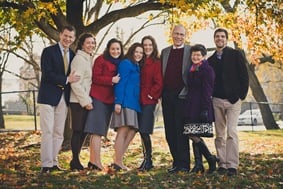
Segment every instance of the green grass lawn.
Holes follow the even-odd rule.
[[[34,116],[28,115],[4,115],[5,124],[5,128],[7,129],[18,130],[35,130],[35,121]],[[39,116],[36,117],[37,129],[41,128],[40,127],[39,118]]]
[[[136,169],[142,161],[142,152],[139,135],[137,135],[127,151],[125,163],[131,170],[126,172],[113,172],[110,168],[105,172],[99,172],[86,170],[79,172],[73,172],[69,171],[61,172],[53,172],[49,175],[39,175],[40,165],[40,132],[20,132],[0,133],[0,188],[71,188],[69,189],[90,188],[117,188],[122,189],[126,188],[153,189],[194,189],[192,188],[217,189],[244,189],[283,188],[283,130],[248,132],[239,132],[240,140],[240,161],[239,174],[234,177],[230,177],[219,175],[217,173],[209,175],[205,174],[168,174],[167,170],[171,165],[171,157],[169,153],[167,144],[164,137],[164,129],[155,129],[153,137],[153,159],[155,168],[148,172],[138,172]],[[114,137],[116,133],[110,132],[109,135],[110,142],[103,143],[102,154],[103,163],[106,167],[112,163]],[[71,158],[71,154],[70,150],[65,150],[60,153],[59,162],[62,167],[69,169],[69,162]],[[81,154],[82,163],[86,166],[89,159],[89,150],[85,145]],[[206,142],[214,154],[215,152],[213,138],[205,138]],[[191,168],[193,165],[193,157],[191,154]],[[209,167],[205,161],[205,163],[206,170]]]

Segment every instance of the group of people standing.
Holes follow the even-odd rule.
[[[206,158],[209,165],[208,173],[215,172],[217,161],[219,166],[217,171],[221,174],[226,173],[230,176],[237,174],[237,170],[239,163],[238,138],[237,133],[237,118],[240,113],[241,102],[247,94],[248,86],[248,77],[243,54],[227,46],[228,32],[222,28],[215,30],[214,37],[216,48],[215,52],[207,61],[205,57],[207,52],[205,46],[199,44],[193,46],[185,45],[186,29],[181,25],[175,25],[172,31],[173,45],[162,50],[160,57],[155,39],[151,36],[144,36],[140,43],[133,43],[124,56],[122,42],[114,38],[109,40],[103,53],[93,61],[93,52],[96,46],[96,40],[92,34],[84,33],[78,39],[76,54],[70,50],[70,46],[75,40],[75,28],[71,26],[64,27],[60,33],[60,40],[57,44],[44,49],[41,58],[42,77],[38,97],[42,133],[41,152],[41,173],[48,173],[54,170],[63,170],[58,165],[58,154],[63,141],[63,136],[68,104],[71,110],[71,118],[72,136],[71,140],[72,156],[70,163],[70,170],[84,170],[79,157],[81,149],[87,135],[90,135],[89,148],[90,156],[87,168],[102,171],[106,169],[101,160],[101,137],[106,136],[109,127],[116,131],[113,162],[110,166],[116,170],[129,170],[123,163],[123,158],[130,143],[138,131],[140,133],[143,150],[143,161],[137,170],[146,171],[153,168],[151,135],[154,127],[154,113],[156,105],[161,97],[166,140],[172,157],[172,168],[168,169],[169,173],[190,172],[190,160],[189,139],[193,140],[193,148],[195,160],[195,165],[191,172],[204,172],[202,156]],[[211,154],[204,141],[198,136],[187,136],[183,133],[185,122],[194,123],[215,122],[216,137],[215,142],[217,156]]]

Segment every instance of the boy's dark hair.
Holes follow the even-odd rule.
[[[76,34],[76,30],[74,26],[70,25],[66,25],[65,27],[64,25],[60,31],[61,34],[64,30],[73,31],[74,31],[75,35]]]
[[[226,36],[226,39],[228,39],[228,31],[226,29],[222,28],[217,28],[219,29],[216,29],[214,33],[214,38],[216,34],[216,33],[220,32],[224,32]]]

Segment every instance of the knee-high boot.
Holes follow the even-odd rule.
[[[213,173],[216,169],[216,164],[219,160],[219,158],[215,157],[217,156],[211,154],[204,141],[202,140],[196,144],[198,145],[201,152],[204,156],[206,159],[208,163],[209,167],[208,173]]]
[[[140,170],[144,167],[145,161],[145,153],[146,151],[144,145],[143,138],[141,137],[142,146],[143,156],[143,160],[141,164],[138,168],[138,170]],[[141,136],[141,133],[140,134]]]
[[[142,163],[142,165],[139,170],[141,171],[150,170],[152,167],[153,169],[152,156],[152,148],[151,139],[149,134],[141,134],[143,144],[144,152],[144,163]]]
[[[192,170],[191,171],[191,172],[196,173],[200,172],[203,173],[204,171],[204,169],[202,159],[202,154],[197,143],[194,142],[192,143],[194,156],[195,162],[195,164]]]

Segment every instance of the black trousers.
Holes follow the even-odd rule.
[[[184,128],[184,99],[178,98],[179,92],[175,91],[164,91],[162,95],[162,106],[163,116],[165,128],[165,134],[166,138],[173,160],[173,167],[184,168],[190,168],[189,142],[188,137],[183,134]]]

